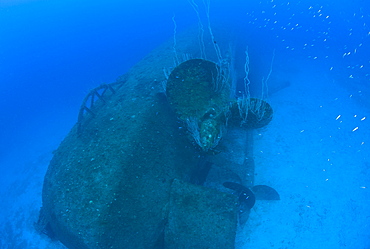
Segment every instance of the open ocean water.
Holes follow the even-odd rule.
[[[230,43],[235,44],[238,55],[235,59],[243,66],[247,46],[250,57],[250,76],[255,88],[272,72],[268,82],[270,93],[268,100],[274,110],[274,119],[267,127],[255,132],[255,136],[256,184],[266,184],[278,190],[281,200],[273,203],[260,201],[252,210],[247,224],[238,234],[236,248],[329,248],[370,249],[370,28],[370,3],[364,0],[344,1],[297,1],[238,1],[210,0],[210,25],[222,25],[234,28],[232,34],[225,32],[219,35],[230,36]],[[152,50],[174,37],[174,19],[177,34],[197,25],[197,14],[188,1],[155,1],[143,0],[133,1],[35,0],[0,0],[0,211],[0,248],[65,248],[60,244],[50,241],[34,231],[33,224],[37,219],[40,206],[43,178],[53,152],[76,121],[80,105],[89,90],[103,83],[112,83]],[[203,1],[194,1],[198,4],[201,18],[207,24]],[[243,70],[237,73],[243,75]]]

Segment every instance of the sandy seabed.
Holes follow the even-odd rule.
[[[333,249],[338,248],[365,249],[370,247],[370,176],[369,147],[370,143],[369,116],[369,107],[360,106],[354,93],[341,88],[337,82],[314,70],[307,70],[292,76],[291,86],[271,96],[269,101],[274,109],[274,118],[268,127],[255,133],[254,151],[256,166],[255,184],[265,184],[273,187],[280,193],[281,201],[258,201],[252,211],[247,224],[239,233],[237,240],[237,248],[253,248],[257,249],[270,248],[326,248]]]
[[[269,102],[274,110],[274,118],[268,127],[255,131],[254,151],[256,166],[255,184],[265,184],[273,187],[280,193],[281,201],[258,201],[252,210],[247,224],[239,230],[236,243],[238,249],[249,248],[259,249],[270,248],[293,248],[297,249],[316,248],[338,249],[342,248],[357,249],[370,249],[370,170],[369,147],[370,143],[369,116],[369,107],[361,106],[354,93],[342,88],[336,81],[314,70],[307,69],[290,76],[292,85],[271,96]],[[0,207],[2,211],[0,218],[0,248],[6,249],[27,248],[52,248],[61,249],[65,247],[37,234],[32,227],[37,218],[41,203],[41,192],[43,180],[51,155],[51,150],[29,163],[15,175],[8,176],[6,187],[1,189],[2,202]]]

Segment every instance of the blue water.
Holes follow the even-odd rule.
[[[173,17],[175,17],[178,33],[196,25],[198,21],[197,16],[188,1],[142,0],[130,1],[38,0],[1,0],[0,5],[0,170],[1,174],[2,214],[0,221],[8,221],[1,227],[0,248],[50,248],[32,232],[32,223],[36,219],[41,200],[42,177],[46,170],[50,155],[77,120],[80,103],[89,90],[103,83],[111,83],[126,72],[152,50],[173,37],[174,33]],[[366,177],[361,186],[368,189],[370,180],[369,136],[370,86],[370,3],[364,0],[342,1],[279,1],[211,0],[210,17],[211,23],[232,25],[237,31],[233,39],[237,40],[240,64],[245,57],[243,53],[247,45],[256,74],[251,76],[259,79],[270,70],[271,56],[275,50],[274,73],[278,75],[300,74],[296,69],[315,68],[318,75],[323,75],[331,81],[326,88],[324,80],[311,81],[312,88],[325,88],[329,93],[344,89],[337,95],[349,97],[338,104],[333,106],[333,120],[342,120],[349,132],[350,140],[344,141],[338,140],[338,148],[348,147],[362,153],[353,168],[360,171],[358,178]],[[370,227],[361,227],[361,234],[355,238],[358,243],[354,246],[332,242],[337,246],[332,248],[370,248],[370,232],[363,232]],[[304,95],[298,97],[291,95],[298,102],[314,106],[316,100],[307,100]],[[198,0],[202,19],[206,17],[202,2]],[[341,123],[325,128],[329,130],[341,128]],[[353,220],[367,218],[370,225],[369,215],[360,217],[354,216]],[[280,248],[306,248],[286,246]],[[370,196],[365,196],[365,201],[370,201]],[[356,229],[355,225],[347,229]],[[363,209],[369,213],[370,209]]]

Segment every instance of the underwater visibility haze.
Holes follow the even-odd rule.
[[[263,248],[341,248],[370,249],[370,124],[370,3],[364,0],[344,1],[320,0],[308,1],[264,0],[260,1],[222,0],[97,1],[3,0],[0,5],[0,193],[2,198],[0,221],[0,248]]]

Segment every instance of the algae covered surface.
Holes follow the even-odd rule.
[[[227,110],[229,90],[227,86],[228,82],[221,82],[219,74],[221,73],[219,66],[213,62],[201,59],[192,59],[182,63],[172,71],[167,82],[167,93],[170,103],[174,108],[181,119],[186,119],[190,117],[194,117],[200,119],[204,119],[206,114],[211,111],[219,115]],[[225,84],[222,87],[221,84]],[[219,91],[217,87],[220,87]]]
[[[87,113],[84,120],[74,127],[55,152],[45,177],[43,189],[43,205],[37,225],[38,230],[61,242],[69,248],[153,248],[163,248],[173,240],[171,230],[184,228],[188,229],[213,230],[217,226],[211,216],[205,216],[205,222],[198,227],[192,226],[198,213],[204,213],[201,207],[189,210],[184,209],[188,221],[172,223],[167,227],[168,220],[175,216],[175,210],[171,210],[171,192],[175,193],[180,186],[172,183],[178,180],[188,182],[192,173],[196,170],[200,155],[199,149],[190,141],[186,130],[182,129],[183,122],[179,120],[161,88],[160,82],[164,80],[162,68],[168,66],[173,56],[167,43],[151,53],[121,78],[124,85],[101,104],[97,103],[93,116]],[[235,200],[216,190],[211,196],[203,193],[197,201],[201,203],[211,202],[216,204],[208,211],[218,213],[227,226],[227,234],[223,227],[218,227],[218,232],[214,234],[220,241],[225,240],[225,248],[234,248],[234,241],[236,230],[236,215],[230,215],[237,212]],[[209,82],[201,81],[200,87],[210,87]],[[220,212],[219,207],[228,208],[229,214]],[[192,196],[193,188],[186,188],[187,195]],[[216,104],[219,100],[208,95]],[[206,193],[206,189],[196,190]],[[232,235],[232,239],[224,237]],[[220,205],[219,200],[225,200]]]
[[[180,64],[172,70],[167,81],[166,90],[169,102],[175,111],[178,118],[186,123],[188,129],[196,142],[203,151],[208,151],[217,146],[219,141],[222,137],[222,132],[226,125],[226,118],[229,108],[230,82],[228,72],[221,69],[221,67],[213,62],[202,59],[190,59]]]

